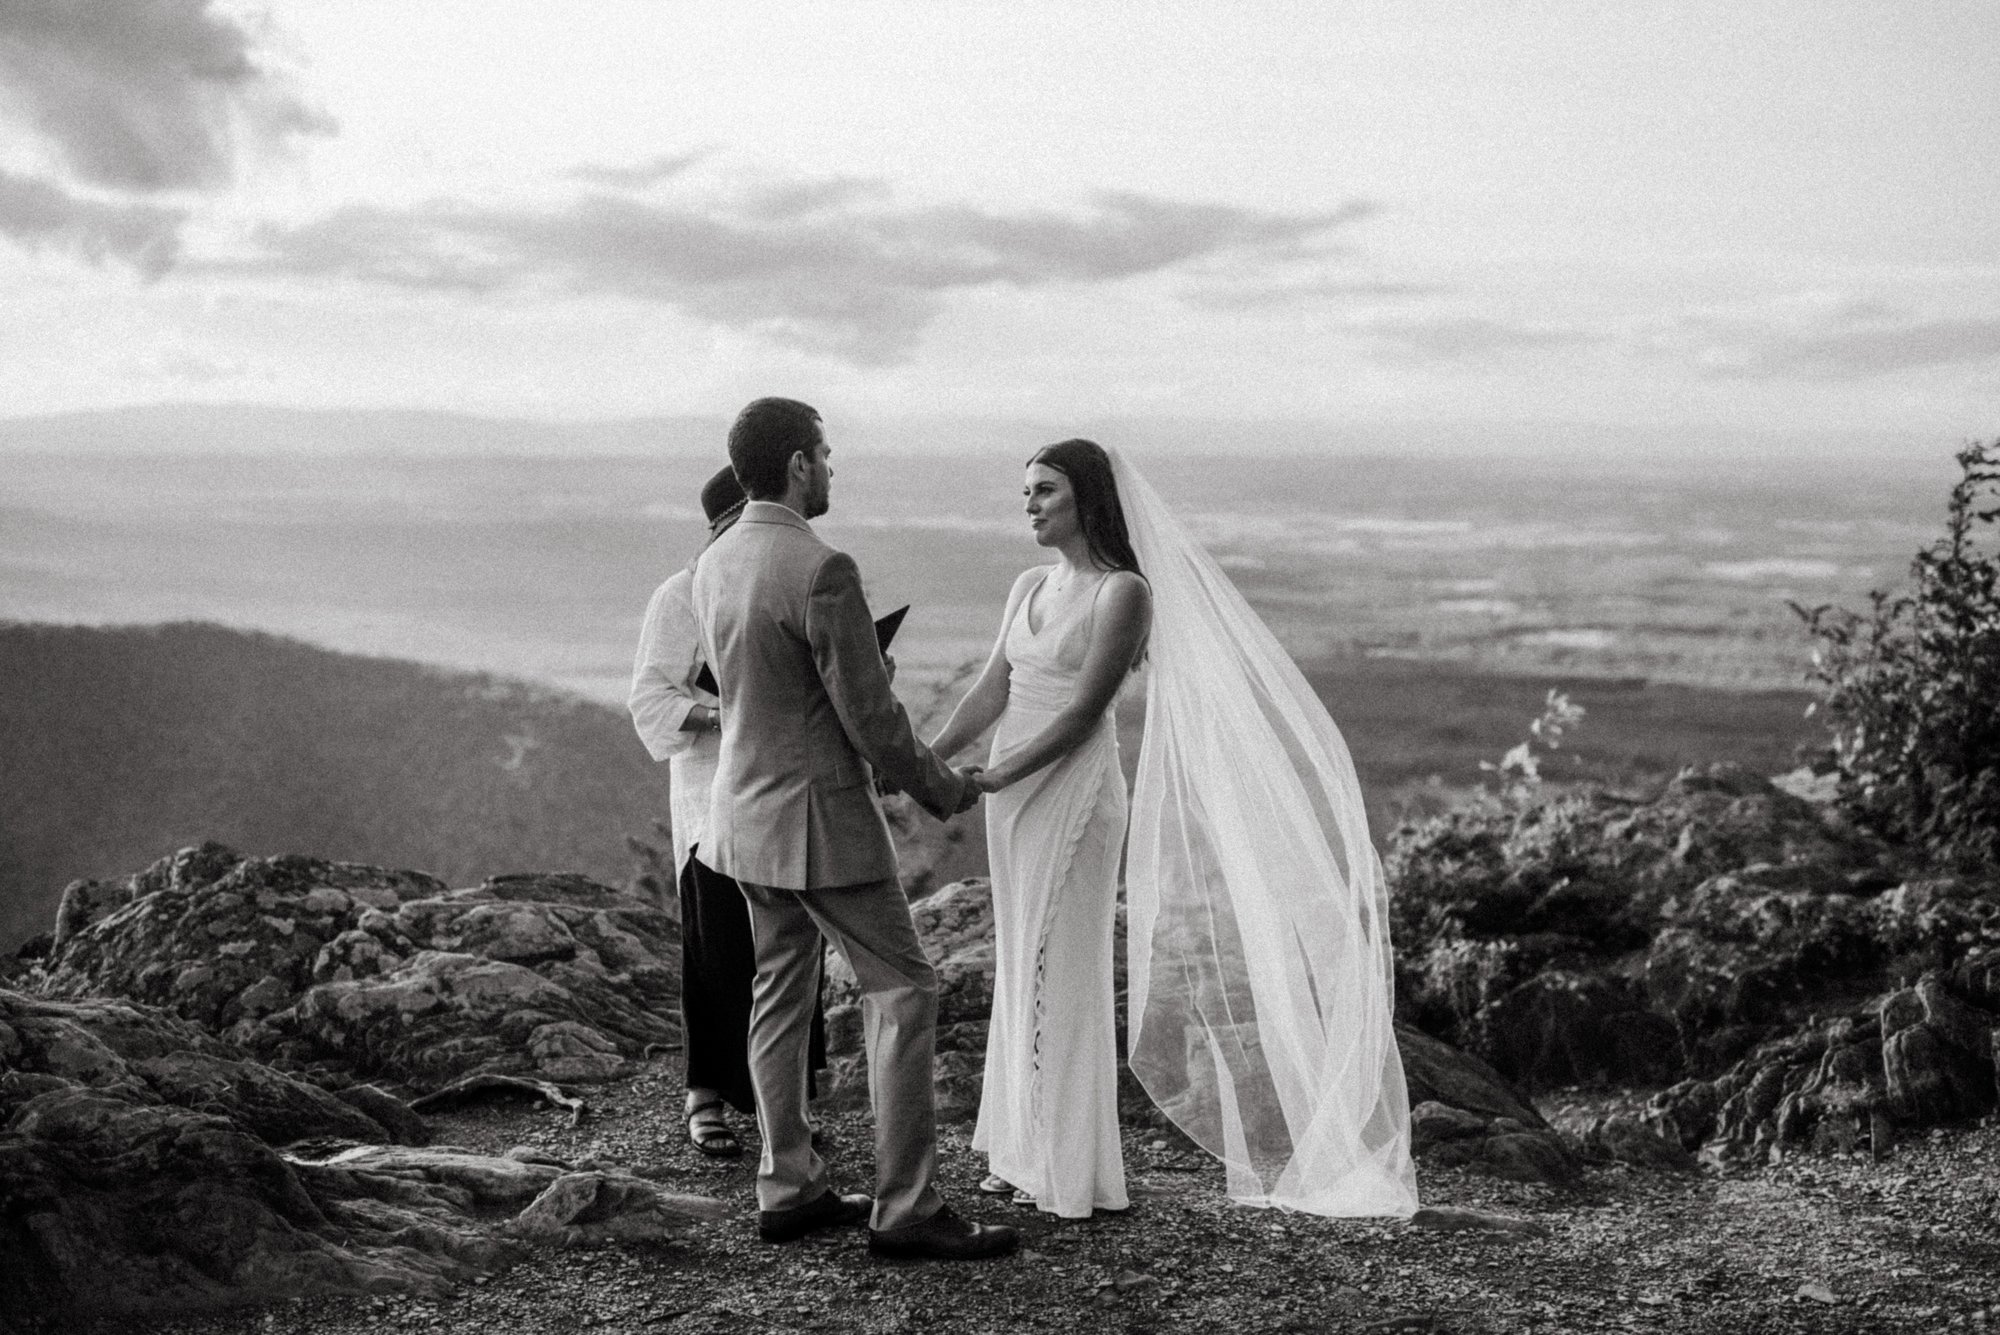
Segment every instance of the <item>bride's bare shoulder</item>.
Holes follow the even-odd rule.
[[[1115,570],[1105,576],[1105,593],[1108,597],[1149,606],[1151,599],[1151,585],[1137,570]]]

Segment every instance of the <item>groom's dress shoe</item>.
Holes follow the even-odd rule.
[[[927,1219],[892,1230],[870,1230],[868,1246],[872,1253],[886,1257],[912,1259],[982,1259],[1000,1256],[1014,1251],[1019,1241],[1018,1231],[1011,1227],[979,1224],[961,1219],[947,1205]]]
[[[842,1195],[830,1190],[811,1201],[791,1209],[759,1211],[759,1235],[766,1242],[790,1242],[822,1229],[856,1225],[867,1221],[872,1209],[872,1197],[862,1194]]]

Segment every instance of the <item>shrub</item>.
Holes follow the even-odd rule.
[[[1897,842],[1913,845],[1945,864],[1989,864],[2000,851],[2000,560],[1993,549],[1993,525],[2000,516],[2000,441],[1968,445],[1956,455],[1961,475],[1950,494],[1945,535],[1915,556],[1909,591],[1898,594],[1875,591],[1865,614],[1825,604],[1811,609],[1791,604],[1817,641],[1811,674],[1822,692],[1814,707],[1829,722],[1842,807],[1857,823]]]

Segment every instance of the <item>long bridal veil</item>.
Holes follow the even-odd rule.
[[[1185,1132],[1226,1164],[1228,1195],[1242,1203],[1342,1216],[1407,1216],[1417,1205],[1409,1148],[1408,1098],[1392,1025],[1393,983],[1385,887],[1348,750],[1331,718],[1274,636],[1146,482],[1113,450],[1114,475],[1133,545],[1153,595],[1150,678],[1127,848],[1129,1064],[1156,1104]]]

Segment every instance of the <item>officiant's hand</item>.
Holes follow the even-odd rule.
[[[889,682],[893,685],[896,676],[897,668],[896,660],[893,655],[883,654],[883,661]]]

